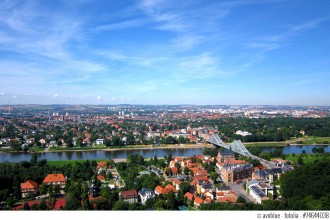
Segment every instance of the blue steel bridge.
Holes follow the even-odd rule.
[[[274,163],[258,157],[250,153],[243,144],[240,140],[235,140],[231,143],[229,144],[224,143],[221,139],[218,134],[212,134],[212,136],[205,142],[212,144],[217,148],[222,147],[237,153],[243,156],[245,156],[249,157],[253,159],[259,160],[263,165],[270,168],[274,168],[275,167]]]
[[[212,136],[205,142],[212,144],[216,147],[223,147],[227,149],[237,153],[243,156],[253,157],[255,156],[251,154],[242,143],[240,140],[234,140],[232,143],[228,144],[224,143],[220,138],[218,134],[212,134]]]

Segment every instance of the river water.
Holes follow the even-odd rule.
[[[155,149],[133,150],[128,150],[102,151],[86,151],[64,152],[56,152],[38,153],[38,160],[45,159],[49,161],[66,160],[81,160],[112,159],[119,159],[126,158],[130,155],[135,154],[139,154],[146,158],[154,157],[155,155],[158,157],[163,157],[166,155],[172,154],[172,156],[185,157],[202,154],[204,148],[182,149],[178,149],[173,148],[171,149]],[[301,154],[304,149],[308,153],[312,153],[313,146],[288,146],[284,147],[277,147],[279,148],[271,147],[265,147],[261,149],[265,152],[269,152],[278,149],[282,149],[283,154]],[[0,162],[9,161],[9,162],[30,161],[32,154],[30,153],[20,152],[14,153],[0,153]],[[321,146],[325,148],[325,152],[330,152],[330,146]]]

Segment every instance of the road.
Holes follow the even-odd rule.
[[[240,196],[244,198],[247,202],[252,202],[253,204],[253,201],[251,197],[246,193],[242,187],[243,185],[243,183],[238,183],[240,184],[234,183],[229,183],[228,186],[229,186],[231,190],[235,191],[237,194],[237,196]],[[220,177],[221,175],[220,170],[216,168],[216,172],[217,172]]]
[[[238,197],[239,196],[240,196],[244,198],[247,202],[252,202],[253,204],[253,201],[251,197],[246,193],[242,187],[243,185],[243,183],[238,183],[240,184],[234,183],[230,183],[229,185],[230,189],[236,192]]]

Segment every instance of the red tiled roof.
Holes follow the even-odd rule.
[[[203,201],[206,203],[210,204],[212,201],[212,199],[208,197]]]
[[[177,179],[173,179],[171,180],[174,184],[178,185],[182,184],[180,183],[182,182]]]
[[[178,192],[175,187],[170,184],[169,184],[164,188],[160,186],[156,186],[155,189],[155,191],[159,194],[167,194],[171,191],[175,193],[177,193]]]
[[[99,162],[97,167],[98,169],[101,168],[105,167],[107,162],[106,161],[103,161]]]
[[[100,174],[100,175],[97,176],[97,179],[100,180],[105,180],[105,177],[104,176]]]
[[[126,191],[122,191],[121,193],[121,197],[124,199],[137,198],[138,194],[137,196],[137,192],[134,188],[133,190]]]
[[[66,204],[66,200],[63,198],[59,198],[55,200],[57,201],[56,202],[53,209],[57,210],[61,209],[61,206],[63,209]]]
[[[201,198],[197,197],[196,197],[194,201],[194,203],[200,205],[204,202]]]
[[[187,164],[188,168],[190,168],[198,167],[202,164],[199,163],[189,163]]]
[[[207,170],[198,170],[196,173],[196,175],[203,175],[207,176],[208,174]]]
[[[196,175],[196,174],[199,169],[200,168],[188,168],[193,171],[194,175]]]
[[[220,197],[216,200],[219,202],[230,202],[235,203],[237,200],[237,198],[233,197]]]
[[[58,210],[61,209],[61,206],[63,209],[66,204],[66,200],[63,198],[58,198],[57,197],[56,202],[53,208],[54,210]],[[33,201],[29,201],[27,202],[29,206],[30,207],[35,204],[39,205],[41,201],[39,200],[35,200]],[[21,204],[21,205],[14,208],[12,209],[18,210],[23,209],[24,205],[24,203]],[[49,208],[50,206],[48,199],[47,201],[46,199],[46,204]]]
[[[236,202],[237,198],[237,194],[233,191],[230,191],[226,192],[218,192],[216,195],[218,202],[234,202],[232,203]]]
[[[172,172],[172,173],[177,174],[178,174],[178,168],[177,167],[173,167],[171,168]]]
[[[66,180],[63,174],[48,174],[43,181],[43,183],[47,183],[60,182],[66,182]]]
[[[190,182],[190,186],[193,186],[197,184],[198,182],[199,181],[193,180]]]
[[[193,194],[192,194],[189,192],[188,192],[183,196],[185,197],[189,200],[192,200],[193,198]]]
[[[197,175],[192,178],[197,181],[202,181],[209,182],[208,179],[209,178],[205,175]]]
[[[21,190],[26,189],[37,189],[38,187],[38,183],[37,183],[33,181],[30,180],[26,181],[27,182],[21,184]]]

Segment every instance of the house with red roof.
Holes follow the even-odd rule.
[[[179,172],[178,167],[172,167],[171,170],[173,175],[178,175]]]
[[[104,176],[100,174],[100,175],[97,176],[97,180],[101,181],[105,181],[105,177]]]
[[[194,203],[195,207],[200,207],[204,202],[204,200],[198,197],[197,196],[194,200]]]
[[[131,203],[138,202],[138,195],[137,190],[133,189],[134,190],[123,191],[119,193],[120,197],[126,202]]]
[[[230,202],[235,203],[237,200],[237,194],[233,191],[229,190],[231,191],[217,192],[216,194],[216,198],[218,202]]]
[[[169,184],[164,188],[160,186],[156,186],[154,192],[155,190],[155,194],[158,195],[162,194],[165,195],[169,193],[171,191],[175,193],[176,195],[178,192],[178,191],[173,185]]]
[[[180,189],[181,180],[180,182],[178,179],[174,178],[168,180],[171,181],[174,187],[178,190]]]
[[[63,174],[48,174],[43,181],[43,184],[50,185],[58,185],[61,187],[59,188],[64,188],[66,184],[66,180],[67,181]]]
[[[46,206],[47,206],[53,210],[59,210],[63,209],[66,204],[66,200],[63,198],[57,198],[55,204],[51,204],[48,199],[47,201],[46,199]],[[39,205],[41,201],[39,200],[34,200],[32,201],[28,201],[27,203],[30,208],[33,205]],[[25,202],[20,205],[12,209],[16,210],[20,210],[23,209]]]
[[[38,183],[35,182],[31,180],[27,180],[25,183],[21,183],[21,188],[22,198],[28,197],[28,196],[32,195],[37,192],[38,187]]]
[[[185,199],[186,197],[188,201],[193,201],[194,197],[194,195],[189,192],[185,192],[187,193],[184,195]]]

